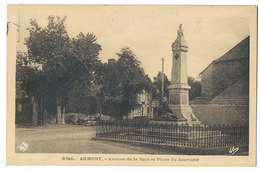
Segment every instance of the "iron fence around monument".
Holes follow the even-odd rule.
[[[127,142],[131,142],[151,144],[171,146],[180,147],[186,147],[206,149],[210,149],[227,147],[238,146],[248,146],[249,138],[249,129],[248,125],[221,125],[216,126],[204,125],[206,126],[198,125],[181,125],[165,123],[158,123],[140,122],[118,121],[102,121],[96,123],[96,138],[106,140],[114,140]]]

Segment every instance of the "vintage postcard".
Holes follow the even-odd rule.
[[[7,165],[114,165],[129,166],[133,165],[146,166],[256,166],[256,95],[257,35],[257,6],[188,6],[110,5],[8,5],[7,40]]]

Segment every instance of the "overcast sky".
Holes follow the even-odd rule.
[[[175,6],[59,6],[47,6],[43,7],[37,6],[32,7],[24,6],[19,10],[20,16],[17,17],[17,22],[21,25],[19,35],[20,41],[17,48],[19,50],[25,50],[23,45],[24,38],[28,36],[26,29],[29,25],[30,18],[36,19],[40,25],[46,26],[48,15],[67,16],[66,25],[70,37],[75,37],[79,32],[88,33],[94,33],[97,37],[97,42],[103,47],[99,57],[104,63],[110,58],[117,58],[115,53],[120,51],[121,48],[128,46],[134,52],[144,68],[145,72],[152,78],[161,70],[161,58],[165,57],[165,72],[169,79],[170,77],[172,57],[171,45],[177,37],[177,31],[179,24],[183,24],[184,36],[188,45],[187,61],[188,69],[188,76],[197,77],[200,72],[214,60],[220,57],[238,43],[249,35],[249,21],[246,15],[245,7],[206,7],[185,6],[187,7]]]

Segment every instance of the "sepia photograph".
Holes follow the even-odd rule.
[[[103,5],[8,5],[7,38],[8,36],[7,71],[7,158],[11,164],[43,164],[92,165],[191,165],[211,165],[254,166],[256,155],[256,98],[257,6],[195,6]],[[222,163],[225,158],[229,161],[242,161],[237,163]]]

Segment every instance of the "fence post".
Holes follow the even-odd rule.
[[[96,122],[96,138],[98,138],[98,122]]]
[[[154,141],[154,124],[150,124],[151,130],[151,136],[150,134],[151,138],[151,143],[155,142]]]
[[[207,139],[206,132],[206,127],[208,126],[204,125],[203,130],[203,146],[205,150],[206,146],[206,137]]]
[[[198,125],[198,143],[199,149],[201,146],[201,127],[202,126]]]
[[[189,124],[188,126],[188,131],[189,129],[188,136],[189,136],[188,139],[188,143],[189,147],[193,147],[192,138],[192,134],[191,136],[192,129],[191,131],[192,128]]]
[[[206,138],[207,136],[206,144],[206,148],[210,147],[209,146],[209,137],[210,139],[209,134],[209,127],[211,126],[207,126],[206,129]]]
[[[224,147],[228,146],[226,144],[225,137],[225,135],[226,137],[225,132],[227,128],[227,125],[225,124],[223,128],[221,130],[222,139],[222,143],[224,146]]]

